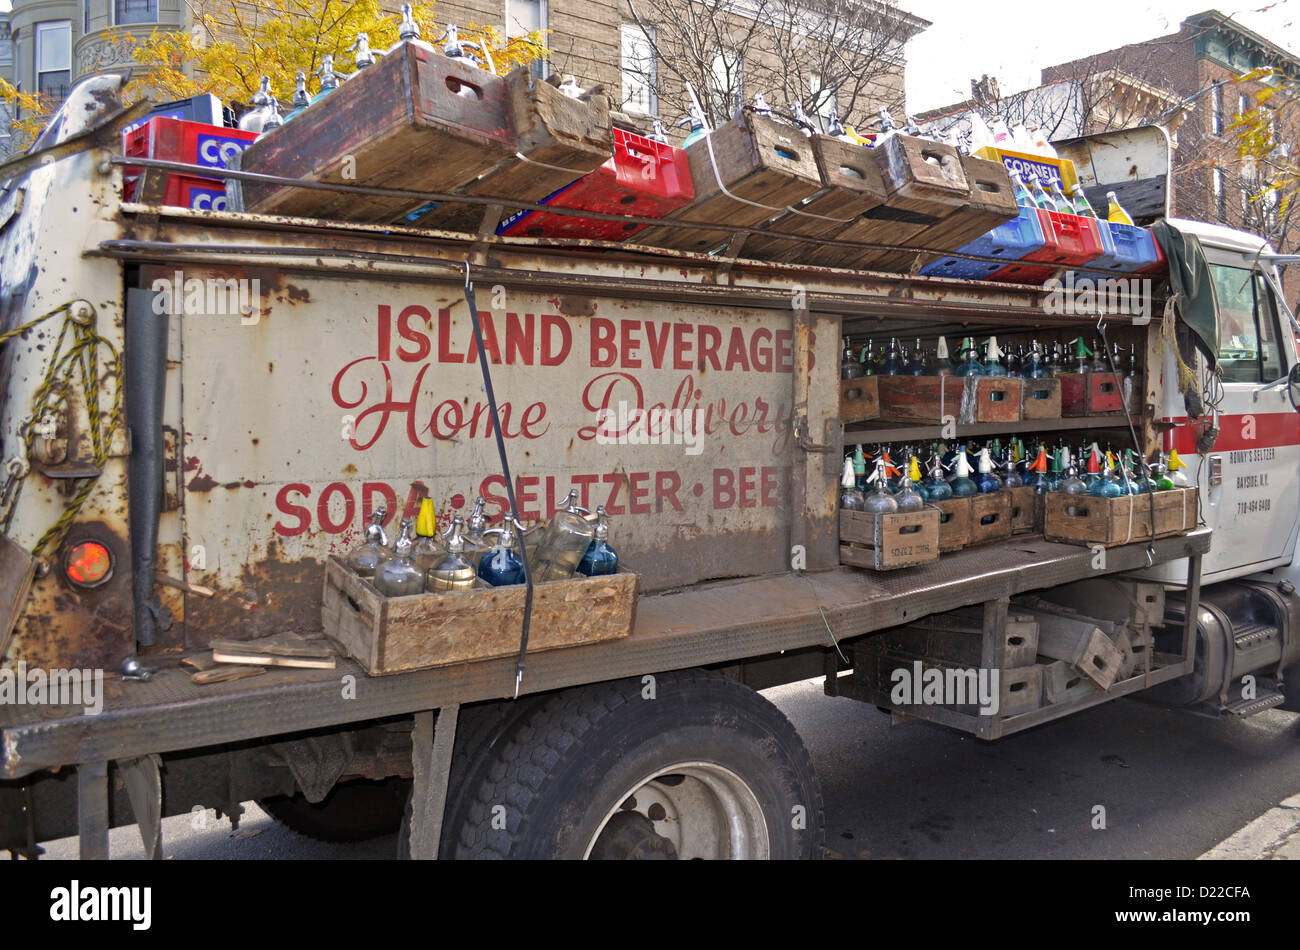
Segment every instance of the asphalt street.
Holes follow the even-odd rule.
[[[991,744],[928,723],[891,726],[889,717],[870,705],[823,696],[820,679],[764,691],[795,725],[812,753],[825,795],[827,857],[847,859],[1058,858],[1195,858],[1281,801],[1300,792],[1300,715],[1274,709],[1246,720],[1211,720],[1125,698]],[[325,845],[287,831],[250,802],[237,830],[213,815],[172,817],[164,822],[164,852],[169,859],[341,859],[390,858],[396,852],[396,835],[352,845]],[[133,826],[112,831],[109,853],[118,859],[144,857]],[[49,858],[76,858],[77,842],[72,838],[46,844]]]

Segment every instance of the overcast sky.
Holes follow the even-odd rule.
[[[1300,0],[1225,0],[1216,7],[1211,0],[1091,0],[1040,6],[978,0],[898,0],[899,7],[932,22],[932,26],[909,43],[907,53],[907,111],[915,113],[965,100],[970,97],[970,80],[986,73],[997,78],[1004,95],[1038,85],[1040,69],[1128,44],[1176,32],[1182,19],[1214,8],[1278,45],[1300,55]]]

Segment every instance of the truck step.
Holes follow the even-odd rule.
[[[1278,627],[1263,623],[1245,623],[1238,625],[1234,624],[1233,631],[1235,645],[1237,649],[1247,648],[1263,641],[1276,638],[1278,634]]]
[[[1280,705],[1285,701],[1285,697],[1281,692],[1269,691],[1249,700],[1239,700],[1224,707],[1224,713],[1242,718],[1248,717]]]

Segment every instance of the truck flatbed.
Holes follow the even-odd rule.
[[[1031,535],[948,554],[931,565],[881,574],[846,567],[817,573],[792,573],[719,581],[641,596],[632,635],[625,639],[529,655],[522,691],[534,693],[587,683],[700,666],[738,664],[791,651],[808,650],[808,677],[823,675],[824,647],[958,607],[994,602],[1025,592],[1149,566],[1145,542],[1106,549],[1107,569],[1098,572],[1091,548],[1050,542]],[[35,718],[29,706],[0,705],[0,778],[16,778],[69,763],[94,763],[314,729],[509,696],[513,693],[515,657],[507,658],[371,678],[351,659],[341,659],[334,670],[274,670],[257,677],[200,687],[172,660],[149,682],[106,681],[103,712],[91,715],[45,706]],[[1155,564],[1189,558],[1189,596],[1195,600],[1200,557],[1210,549],[1211,530],[1204,528],[1153,542]],[[1135,684],[1096,695],[1087,705],[1191,672],[1190,627],[1181,653]],[[1046,708],[1015,718],[1013,728],[1025,728],[1051,717]],[[343,698],[342,680],[355,676],[355,698]]]

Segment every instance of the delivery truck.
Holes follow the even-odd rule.
[[[948,247],[927,243],[925,211],[874,217],[900,230],[826,238],[770,222],[636,218],[630,239],[494,233],[505,214],[546,206],[495,192],[459,193],[478,224],[467,230],[251,210],[253,189],[363,206],[367,195],[416,210],[451,200],[446,193],[123,156],[122,133],[148,106],[121,106],[114,77],[79,84],[30,151],[0,167],[0,275],[4,702],[0,703],[0,847],[36,858],[40,842],[77,833],[83,858],[107,857],[109,827],[138,823],[147,853],[162,856],[161,817],[214,808],[235,823],[251,800],[296,831],[332,842],[395,832],[406,857],[818,858],[825,833],[819,780],[798,733],[760,690],[823,677],[826,695],[869,702],[901,721],[925,718],[991,741],[1130,695],[1208,715],[1245,716],[1297,699],[1293,666],[1300,658],[1300,359],[1272,248],[1249,234],[1167,217],[1168,141],[1158,127],[1058,145],[1090,197],[1115,190],[1140,223],[1164,219],[1163,270],[1115,274],[1135,295],[1107,304],[1072,268],[1046,261],[1050,279],[1014,282],[922,274]],[[1031,491],[1004,509],[925,510],[915,523],[855,518],[838,506],[845,458],[943,442],[947,451],[992,440],[1141,452],[1143,462],[1174,450],[1186,465],[1187,492],[1128,494],[1121,518],[1108,499]],[[391,536],[431,498],[444,525],[482,499],[490,524],[545,525],[573,493],[582,509],[604,508],[621,568],[610,577],[384,599],[346,564],[376,509]],[[840,375],[844,347],[897,338],[928,350],[939,339],[994,336],[1003,349],[1082,338],[1105,361],[1063,409],[1062,376],[1025,398],[1033,379],[994,383]],[[225,211],[164,203],[168,176],[214,175],[227,181]],[[993,674],[988,703],[943,693],[967,673]],[[901,267],[851,265],[868,251],[903,258]],[[938,143],[915,140],[920,172]]]

